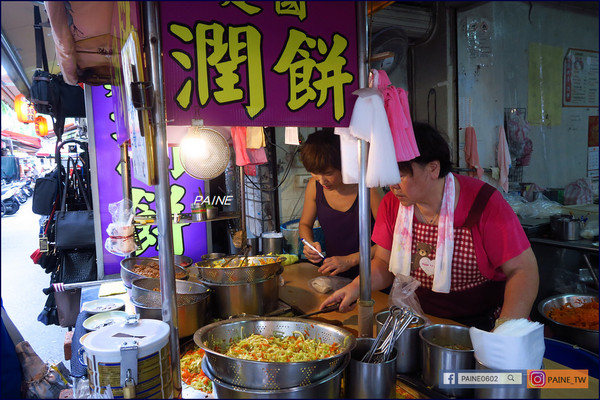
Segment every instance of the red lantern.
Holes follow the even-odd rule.
[[[23,94],[19,94],[15,96],[14,103],[14,108],[17,115],[17,119],[21,122],[26,123],[30,123],[34,122],[35,115],[36,113],[34,108],[32,104],[27,100]]]
[[[44,137],[48,135],[48,126],[47,119],[43,116],[40,115],[35,118],[35,130],[37,135],[41,137]]]

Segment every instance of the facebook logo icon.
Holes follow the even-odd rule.
[[[455,373],[450,373],[444,372],[443,375],[443,379],[442,381],[444,385],[452,385],[456,384],[456,380]]]

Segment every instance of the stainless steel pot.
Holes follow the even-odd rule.
[[[426,326],[419,331],[419,335],[422,341],[422,378],[426,386],[431,386],[436,390],[454,397],[472,397],[473,389],[454,389],[440,388],[440,380],[441,370],[450,371],[474,369],[475,365],[474,352],[470,338],[469,327],[441,324]],[[453,345],[463,346],[471,350],[457,350],[446,347]]]
[[[195,331],[205,325],[207,321],[207,312],[210,289],[198,283],[176,280],[176,294],[179,337],[181,338],[193,335]],[[132,281],[131,300],[138,314],[144,319],[153,319],[162,320],[162,301],[161,292],[153,289],[160,289],[160,283],[159,279],[153,278],[143,278]]]
[[[206,300],[202,300],[197,302],[177,307],[178,327],[178,334],[179,338],[189,337],[195,333],[200,328],[206,324]],[[149,319],[162,320],[162,307],[151,307],[131,300],[137,314],[140,314],[140,319]]]
[[[583,302],[598,301],[598,295],[569,294],[562,294],[543,299],[538,305],[538,310],[547,323],[555,338],[562,341],[580,346],[597,354],[599,351],[599,330],[583,329],[559,323],[551,319],[547,314],[554,308],[558,308],[569,303],[574,307],[580,306]]]
[[[580,231],[583,223],[579,220],[574,219],[572,215],[556,215],[551,217],[551,230],[554,235],[558,240],[571,241],[580,239]]]
[[[355,348],[351,353],[351,359],[344,375],[344,393],[346,398],[374,399],[377,398],[395,398],[396,388],[396,361],[397,354],[396,349],[392,349],[392,358],[388,361],[377,363],[362,362],[362,358],[366,355],[375,343],[376,338],[357,338],[357,344]]]
[[[269,278],[248,283],[219,284],[199,279],[203,284],[210,288],[212,292],[210,297],[209,308],[212,312],[213,316],[219,318],[228,318],[229,316],[243,314],[264,315],[277,309],[279,300],[279,275],[284,271],[280,268],[278,272]]]
[[[261,246],[262,244],[261,253],[265,255],[270,254],[276,255],[283,253],[283,242],[284,238],[282,233],[272,232],[268,232],[263,234],[261,237]]]
[[[419,336],[419,332],[425,324],[425,320],[419,316],[419,321],[415,324],[410,324],[397,340],[394,346],[398,355],[396,359],[396,373],[410,373],[420,370],[421,364],[421,340]],[[386,320],[389,314],[389,311],[382,311],[376,315],[377,332],[379,332]]]

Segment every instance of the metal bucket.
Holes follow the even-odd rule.
[[[277,309],[279,302],[279,276],[282,272],[281,268],[278,273],[266,279],[248,283],[226,284],[218,284],[198,279],[212,290],[209,302],[209,308],[212,312],[213,316],[217,318],[227,318],[230,316],[242,314],[264,315]]]
[[[454,389],[440,388],[440,379],[441,371],[446,371],[467,370],[475,368],[475,363],[474,352],[470,338],[468,327],[442,324],[438,324],[425,327],[420,330],[419,335],[422,341],[422,378],[426,386],[430,386],[439,391],[445,394],[456,397],[472,397],[473,389]],[[448,348],[449,345],[458,345],[466,347],[470,347],[470,350],[457,350]]]
[[[261,245],[262,243],[261,253],[265,255],[270,254],[276,255],[283,253],[283,242],[284,238],[282,233],[274,232],[265,232],[261,237]]]
[[[419,332],[425,324],[425,320],[418,316],[419,320],[418,323],[409,325],[397,340],[394,346],[397,352],[396,365],[396,373],[409,373],[419,371],[421,366],[421,340],[419,336]],[[382,311],[376,315],[377,332],[378,333],[389,315],[389,311]]]
[[[393,350],[392,357],[389,361],[381,363],[372,363],[362,362],[361,360],[374,344],[376,339],[372,338],[356,338],[357,345],[351,353],[351,359],[344,375],[344,393],[346,398],[362,398],[366,399],[379,398],[395,398],[396,390],[396,358],[397,354],[396,349]]]

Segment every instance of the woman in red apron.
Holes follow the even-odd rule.
[[[480,180],[451,173],[452,166],[448,144],[440,133],[427,124],[416,123],[413,125],[420,156],[407,162],[398,163],[402,182],[392,186],[381,202],[372,237],[377,246],[371,266],[372,290],[379,290],[391,284],[396,276],[411,276],[421,282],[417,295],[424,312],[434,316],[452,319],[463,324],[489,330],[494,327],[494,321],[528,317],[536,297],[539,284],[537,263],[531,247],[515,213],[497,190]],[[341,300],[340,311],[347,311],[360,294],[358,277],[352,283],[337,291],[324,302],[324,306]]]

